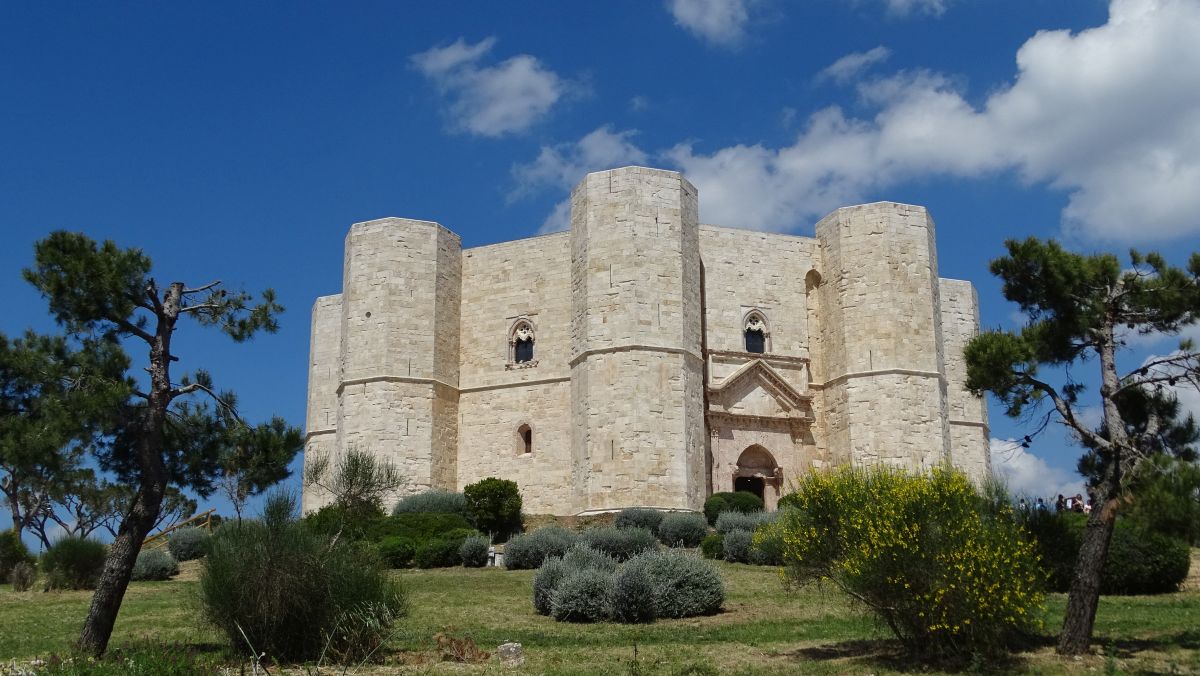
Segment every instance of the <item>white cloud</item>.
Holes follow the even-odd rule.
[[[1026,496],[1031,503],[1038,497],[1048,498],[1053,506],[1053,500],[1057,495],[1072,496],[1079,494],[1086,495],[1083,482],[1076,473],[1050,467],[1045,460],[1024,449],[1017,441],[992,438],[990,442],[990,448],[993,473],[1006,482],[1010,496]]]
[[[852,52],[840,58],[824,69],[817,76],[818,81],[831,79],[839,83],[847,83],[872,66],[887,60],[891,54],[891,50],[881,45],[863,52]]]
[[[741,43],[745,37],[745,30],[750,18],[751,7],[758,3],[754,0],[667,0],[666,4],[676,23],[697,37],[716,45],[726,47],[734,47]]]
[[[629,109],[634,112],[640,112],[650,107],[650,101],[647,96],[638,95],[631,98],[629,102]]]
[[[1163,239],[1200,230],[1200,132],[1200,3],[1184,0],[1113,0],[1107,24],[1074,34],[1067,31],[1041,31],[1025,42],[1016,55],[1018,71],[1011,85],[993,92],[979,107],[970,104],[952,78],[929,72],[905,72],[859,84],[860,97],[877,111],[872,119],[849,119],[838,106],[814,113],[791,146],[736,145],[705,154],[684,143],[666,153],[700,190],[704,221],[767,230],[792,229],[844,204],[859,201],[901,181],[938,175],[973,177],[1014,170],[1026,182],[1044,184],[1069,194],[1061,219],[1066,229],[1103,240]]]
[[[939,16],[945,12],[951,0],[885,0],[885,5],[890,13],[901,16],[913,14],[925,14]]]
[[[545,188],[570,188],[588,173],[623,166],[648,163],[649,156],[630,140],[638,133],[634,130],[614,132],[609,126],[601,126],[575,142],[542,147],[537,158],[530,163],[516,165],[513,169],[516,186],[509,196],[510,201],[522,198],[535,191]],[[568,199],[559,203],[538,231],[542,233],[564,230],[569,226],[570,207]]]
[[[573,85],[548,69],[535,57],[523,53],[493,65],[483,65],[482,61],[495,45],[497,38],[489,37],[473,45],[461,38],[450,45],[435,47],[412,56],[410,60],[413,66],[434,84],[447,102],[449,116],[455,129],[482,136],[493,137],[524,131],[547,114],[553,105],[567,94]]]

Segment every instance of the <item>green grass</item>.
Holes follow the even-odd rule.
[[[845,598],[831,590],[785,591],[774,569],[722,564],[728,591],[725,612],[715,616],[658,622],[650,625],[576,625],[557,623],[534,613],[530,601],[531,571],[458,569],[398,572],[409,592],[411,613],[400,625],[383,665],[366,670],[393,674],[398,666],[427,673],[502,672],[495,660],[480,666],[442,663],[434,639],[438,633],[472,641],[489,653],[506,640],[522,642],[527,659],[524,670],[537,673],[891,673],[916,669],[929,673],[953,672],[967,665],[909,665],[883,630],[848,606]],[[1200,672],[1200,594],[1194,592],[1152,597],[1116,597],[1103,599],[1097,622],[1096,641],[1107,653],[1077,661],[1055,658],[1049,634],[1043,644],[1003,665],[978,666],[1037,673],[1134,672]],[[201,654],[204,665],[223,663],[237,666],[241,658],[224,647],[223,638],[197,619],[194,581],[132,583],[116,627],[112,646],[135,663],[155,646],[170,645],[169,651]],[[66,654],[79,629],[91,598],[88,592],[14,593],[6,586],[0,590],[0,664]],[[1048,634],[1060,625],[1065,598],[1053,596],[1047,613]],[[121,662],[119,670],[128,670],[130,662]]]

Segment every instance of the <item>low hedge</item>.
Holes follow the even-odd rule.
[[[1114,529],[1101,579],[1101,593],[1107,595],[1159,594],[1177,591],[1180,584],[1186,579],[1190,563],[1189,548],[1183,541],[1151,531],[1137,525],[1119,519]],[[1071,512],[1054,513],[1048,510],[1031,510],[1022,516],[1023,524],[1035,539],[1042,563],[1048,574],[1048,587],[1051,591],[1067,592],[1071,583],[1088,515]]]
[[[515,536],[506,543],[504,551],[504,564],[507,569],[536,569],[541,567],[546,559],[557,556],[561,558],[576,542],[578,537],[575,533],[556,526],[548,526],[523,535]]]
[[[618,561],[625,561],[640,553],[657,549],[658,541],[653,533],[642,528],[629,528],[603,527],[583,531],[579,536],[578,541],[611,556]]]
[[[692,513],[676,513],[665,516],[659,527],[658,538],[662,543],[670,547],[681,547],[690,548],[699,546],[708,533],[708,523],[703,515]]]
[[[763,501],[754,494],[743,491],[736,492],[723,492],[715,493],[705,501],[703,509],[704,514],[709,524],[715,524],[719,515],[726,511],[734,511],[746,513],[761,512],[764,507]]]
[[[628,508],[620,511],[615,517],[614,526],[618,528],[642,528],[652,533],[656,532],[664,516],[663,511],[645,508]]]
[[[57,541],[42,555],[41,568],[44,575],[47,589],[59,589],[74,590],[95,589],[107,555],[107,547],[103,544],[91,539],[67,536]]]
[[[441,490],[430,490],[401,498],[393,508],[392,514],[397,515],[407,513],[453,513],[467,517],[467,505],[465,496],[461,493]]]
[[[406,568],[412,564],[417,545],[411,539],[400,536],[389,536],[384,538],[377,543],[377,549],[381,558],[389,568],[395,569]]]

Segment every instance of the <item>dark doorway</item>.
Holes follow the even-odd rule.
[[[735,492],[740,491],[749,492],[754,494],[762,500],[764,497],[764,479],[760,477],[735,477],[734,486]]]

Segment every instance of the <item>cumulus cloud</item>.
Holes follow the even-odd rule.
[[[1200,133],[1200,8],[1200,4],[1186,0],[1113,0],[1107,24],[1079,32],[1041,31],[1026,41],[1016,54],[1017,72],[1012,84],[992,92],[978,107],[968,101],[956,79],[928,71],[903,72],[858,84],[861,100],[876,111],[871,119],[850,118],[836,105],[813,113],[791,146],[739,145],[701,153],[691,144],[679,144],[665,154],[700,189],[702,216],[706,222],[769,230],[787,230],[809,222],[840,205],[859,201],[901,181],[936,176],[977,177],[1011,170],[1028,183],[1050,186],[1069,195],[1061,220],[1067,230],[1102,240],[1162,239],[1194,232],[1200,227]]]
[[[677,24],[697,37],[712,44],[724,47],[735,47],[743,41],[752,6],[758,4],[755,0],[667,0],[666,6]]]
[[[635,130],[614,131],[607,125],[594,130],[575,142],[542,147],[537,158],[530,163],[515,165],[512,171],[517,185],[509,195],[510,202],[545,188],[570,188],[587,173],[622,166],[648,163],[649,156],[630,140],[637,134]],[[542,233],[564,230],[569,226],[570,204],[565,199],[557,205],[540,229]]]
[[[412,56],[410,62],[414,68],[432,82],[446,101],[448,115],[455,129],[486,137],[497,137],[525,130],[545,116],[556,103],[566,95],[573,85],[545,67],[537,58],[523,53],[490,66],[482,63],[496,43],[496,38],[490,37],[472,45],[461,38],[449,45],[435,47]]]
[[[1031,502],[1038,497],[1045,497],[1051,500],[1058,495],[1073,496],[1077,494],[1086,495],[1083,482],[1076,473],[1050,467],[1045,460],[1024,449],[1017,441],[992,438],[990,442],[990,449],[993,473],[1006,482],[1010,494],[1014,496],[1026,496]]]
[[[843,84],[849,82],[872,66],[887,60],[891,54],[891,50],[881,45],[863,52],[853,52],[840,58],[824,69],[817,76],[817,81],[830,80]]]

